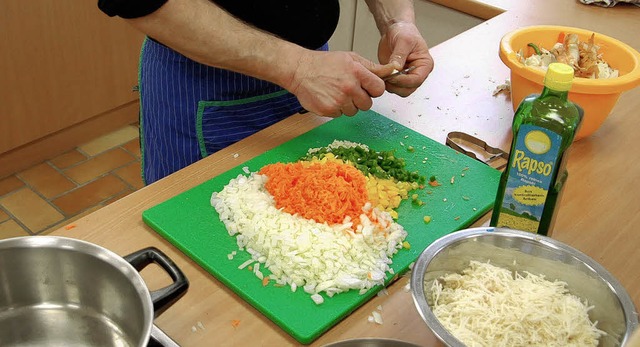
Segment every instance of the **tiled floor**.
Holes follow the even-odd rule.
[[[75,149],[11,176],[0,180],[0,239],[18,236],[33,235],[43,235],[71,223],[75,220],[135,191],[143,186],[141,175],[139,138],[137,125],[130,125],[85,144]]]

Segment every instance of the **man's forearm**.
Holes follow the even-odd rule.
[[[296,64],[302,59],[305,49],[299,46],[252,27],[242,22],[208,0],[170,0],[156,11],[147,16],[126,20],[139,30],[186,56],[200,63],[234,71],[272,82],[287,88],[295,72]]]
[[[378,29],[381,34],[384,34],[389,26],[395,23],[402,22],[415,23],[415,16],[413,4],[413,0],[365,0],[370,10],[373,15]]]

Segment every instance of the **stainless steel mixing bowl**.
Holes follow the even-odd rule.
[[[594,307],[590,312],[591,321],[598,321],[598,328],[605,331],[608,335],[600,339],[600,346],[619,346],[627,341],[638,323],[638,315],[630,296],[616,279],[602,266],[594,260],[581,252],[555,239],[525,232],[498,228],[474,228],[454,232],[438,239],[424,250],[413,266],[411,281],[411,288],[414,301],[420,314],[428,326],[443,343],[449,346],[465,346],[444,328],[433,313],[426,299],[431,296],[430,290],[432,281],[448,273],[459,273],[468,266],[471,260],[484,262],[489,261],[494,265],[521,272],[526,271],[538,275],[543,274],[548,281],[559,280],[566,282],[571,293],[585,300]]]

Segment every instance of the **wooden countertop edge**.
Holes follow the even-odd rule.
[[[482,19],[487,20],[505,12],[507,9],[500,8],[492,5],[486,2],[474,0],[428,0],[434,3],[459,11]]]

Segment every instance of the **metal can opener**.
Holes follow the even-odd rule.
[[[461,132],[450,132],[447,136],[446,141],[446,145],[461,153],[486,164],[498,170],[503,170],[506,166],[509,159],[509,154],[501,150],[501,149],[489,146],[485,141],[468,134]]]

